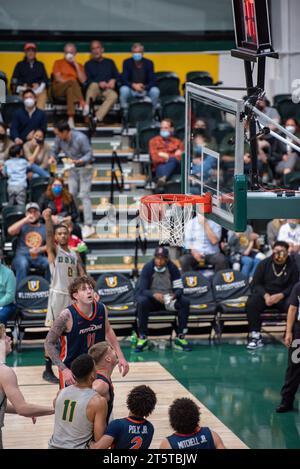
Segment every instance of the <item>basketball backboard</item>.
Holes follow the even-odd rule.
[[[209,191],[212,195],[212,212],[209,217],[226,228],[236,231],[245,231],[247,222],[246,212],[247,206],[247,179],[244,173],[244,101],[192,83],[186,83],[186,131],[184,172],[183,176],[184,190],[186,194],[202,195]],[[208,131],[197,127],[205,123]]]

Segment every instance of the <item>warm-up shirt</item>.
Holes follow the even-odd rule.
[[[293,287],[299,281],[299,272],[296,264],[292,258],[288,257],[285,265],[281,265],[275,264],[272,257],[268,257],[260,262],[256,268],[253,279],[252,285],[254,293],[259,293],[263,296],[265,293],[274,294],[283,293],[285,298],[289,296]],[[275,269],[277,275],[276,276],[273,269]],[[283,269],[282,275],[279,275]]]
[[[6,266],[0,263],[0,308],[4,306],[8,305],[14,302],[15,298],[16,288],[16,281],[15,276],[12,270]]]

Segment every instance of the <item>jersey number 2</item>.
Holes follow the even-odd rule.
[[[143,442],[143,439],[141,437],[137,436],[133,438],[130,443],[133,444],[129,449],[139,449],[141,446]]]
[[[95,335],[97,334],[93,333],[89,333],[87,337],[87,344],[89,349],[92,345],[96,344],[95,343]]]

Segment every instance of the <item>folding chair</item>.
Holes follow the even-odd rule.
[[[251,292],[248,279],[245,275],[240,272],[229,269],[226,269],[218,272],[214,275],[212,281],[214,297],[217,305],[217,330],[218,338],[221,339],[222,332],[243,332],[248,331],[248,323],[246,313],[246,305],[247,299]]]
[[[136,330],[136,307],[134,295],[134,289],[129,279],[121,273],[108,273],[106,274],[102,274],[98,279],[96,285],[96,289],[100,296],[101,301],[103,301],[107,308],[109,320],[117,335],[121,335],[126,336],[131,334],[133,329]]]
[[[44,339],[46,336],[49,329],[44,326],[47,311],[49,292],[49,283],[45,278],[35,275],[24,277],[17,287],[16,297],[17,319],[18,338],[17,345],[18,352],[22,347],[22,341],[25,339]],[[36,331],[33,329],[39,329]]]
[[[209,334],[209,339],[211,339],[212,330],[215,322],[216,310],[216,304],[213,295],[212,287],[211,283],[204,275],[199,272],[191,271],[192,272],[187,272],[182,275],[182,279],[184,288],[184,296],[190,301],[190,310],[188,322],[188,333],[200,334],[207,333]]]

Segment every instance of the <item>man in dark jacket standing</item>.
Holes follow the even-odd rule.
[[[291,292],[294,285],[298,282],[299,274],[297,267],[294,261],[288,254],[289,245],[284,241],[276,241],[273,246],[273,251],[272,256],[267,258],[262,261],[258,265],[254,274],[252,286],[253,293],[248,298],[246,309],[249,326],[249,341],[247,348],[251,350],[264,346],[260,332],[261,326],[260,315],[266,309],[275,309],[282,313],[287,312],[288,308],[287,300]]]
[[[134,97],[141,98],[147,96],[151,99],[154,109],[156,108],[160,92],[158,87],[156,85],[156,80],[154,70],[154,66],[152,61],[143,57],[144,50],[144,46],[138,42],[132,45],[132,57],[125,60],[123,64],[122,83],[120,90],[120,103],[122,110],[126,112],[128,105],[128,98]]]
[[[176,311],[178,315],[177,337],[175,338],[174,345],[177,348],[186,351],[192,350],[185,338],[185,334],[187,331],[187,324],[189,312],[189,301],[182,296],[183,292],[183,285],[179,270],[174,263],[169,260],[169,256],[168,249],[162,246],[160,246],[155,249],[154,259],[147,263],[144,267],[141,273],[137,297],[138,332],[139,336],[136,348],[136,352],[141,352],[148,346],[147,331],[148,319],[151,312],[162,310],[172,311]]]

